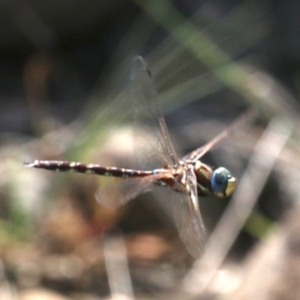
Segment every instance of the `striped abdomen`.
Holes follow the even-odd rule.
[[[78,162],[58,161],[36,160],[32,163],[24,163],[26,166],[31,167],[44,169],[54,171],[64,172],[69,171],[77,172],[87,174],[93,174],[106,176],[123,177],[123,178],[130,177],[143,177],[156,174],[156,171],[144,171],[128,169],[112,167],[105,167],[100,165],[94,164],[86,164]]]

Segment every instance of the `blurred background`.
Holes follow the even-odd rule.
[[[300,38],[299,1],[213,0],[182,0],[40,1],[5,0],[0,2],[0,206],[0,299],[254,299],[299,299],[300,262],[299,213],[299,86]],[[200,258],[196,260],[188,253],[178,235],[172,216],[172,201],[168,190],[145,194],[117,209],[101,206],[95,201],[95,194],[108,186],[118,187],[118,180],[89,175],[60,173],[25,168],[22,163],[38,159],[78,161],[118,167],[136,168],[136,154],[141,160],[144,150],[132,136],[132,106],[130,92],[134,84],[129,76],[134,55],[142,55],[149,65],[174,146],[181,156],[208,142],[246,111],[256,110],[256,117],[238,124],[224,141],[204,157],[203,161],[214,166],[223,165],[238,178],[239,186],[232,198],[220,199],[209,197],[199,199],[207,234],[207,243]]]

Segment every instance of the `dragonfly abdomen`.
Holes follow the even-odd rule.
[[[100,165],[94,164],[86,164],[78,162],[58,161],[36,160],[32,163],[25,163],[26,166],[31,167],[54,171],[62,172],[66,172],[70,171],[87,174],[93,174],[105,176],[124,177],[122,178],[133,177],[143,177],[153,175],[153,171],[144,171],[129,169],[120,168],[112,167],[105,167]]]

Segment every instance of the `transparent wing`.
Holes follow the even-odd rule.
[[[104,181],[102,177],[100,186],[98,190],[95,195],[96,200],[101,204],[108,207],[117,208],[125,204],[140,194],[146,193],[151,190],[154,181],[161,179],[165,174],[157,174],[155,175],[150,175],[145,177],[133,178],[116,178],[112,177],[108,178]]]
[[[131,99],[130,107],[133,111],[134,123],[134,135],[135,151],[138,162],[140,168],[144,170],[158,169],[166,165],[174,165],[178,163],[178,158],[169,138],[168,131],[158,103],[156,90],[152,80],[150,72],[143,58],[138,56],[133,59],[131,75],[131,87],[130,91]],[[101,180],[100,187],[96,194],[96,198],[98,202],[106,206],[115,207],[121,206],[140,194],[150,190],[153,182],[160,179],[163,175],[157,174],[152,176],[148,176],[143,178],[106,178]]]
[[[176,165],[178,162],[178,158],[176,153],[170,140],[168,131],[158,102],[157,93],[151,77],[151,74],[143,58],[139,57],[134,57],[131,75],[132,85],[131,92],[132,102],[134,113],[134,135],[136,154],[139,165],[142,169],[147,170],[162,167],[166,165]]]
[[[257,110],[253,109],[250,109],[245,113],[237,119],[227,128],[218,135],[213,139],[203,146],[200,147],[195,150],[184,157],[183,160],[194,160],[194,161],[199,159],[217,144],[220,142],[229,135],[236,129],[238,129],[245,125],[247,123],[254,119],[254,118],[257,114]]]
[[[192,161],[198,160],[204,155],[217,144],[230,134],[228,129],[227,129],[223,131],[213,139],[203,146],[200,147],[195,150],[187,155],[183,157],[183,160],[194,160]]]
[[[174,220],[179,232],[180,237],[184,243],[189,252],[196,258],[200,256],[202,252],[205,242],[205,229],[201,215],[199,205],[197,193],[197,184],[195,175],[192,170],[187,170],[187,181],[188,187],[186,193],[174,192],[172,201],[173,199]]]

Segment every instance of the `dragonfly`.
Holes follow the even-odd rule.
[[[205,229],[200,210],[198,197],[213,195],[222,198],[229,196],[233,193],[237,185],[237,181],[230,171],[224,167],[213,167],[201,161],[202,157],[213,147],[227,136],[231,130],[226,129],[205,145],[198,148],[180,159],[177,154],[171,141],[164,117],[159,104],[158,97],[151,74],[146,63],[141,56],[133,58],[131,76],[131,96],[135,122],[136,134],[144,143],[136,152],[140,169],[130,169],[104,166],[96,164],[88,164],[79,162],[47,160],[36,160],[24,163],[28,167],[57,171],[72,171],[87,174],[92,174],[119,178],[124,187],[115,201],[117,206],[124,204],[138,195],[149,190],[156,185],[169,188],[171,195],[167,200],[173,209],[173,217],[181,239],[192,256],[196,258],[202,254],[205,241]],[[101,186],[97,199],[102,203],[111,201],[101,191]],[[113,185],[110,189],[118,189],[118,185]],[[234,123],[234,128],[241,122],[239,120]]]

